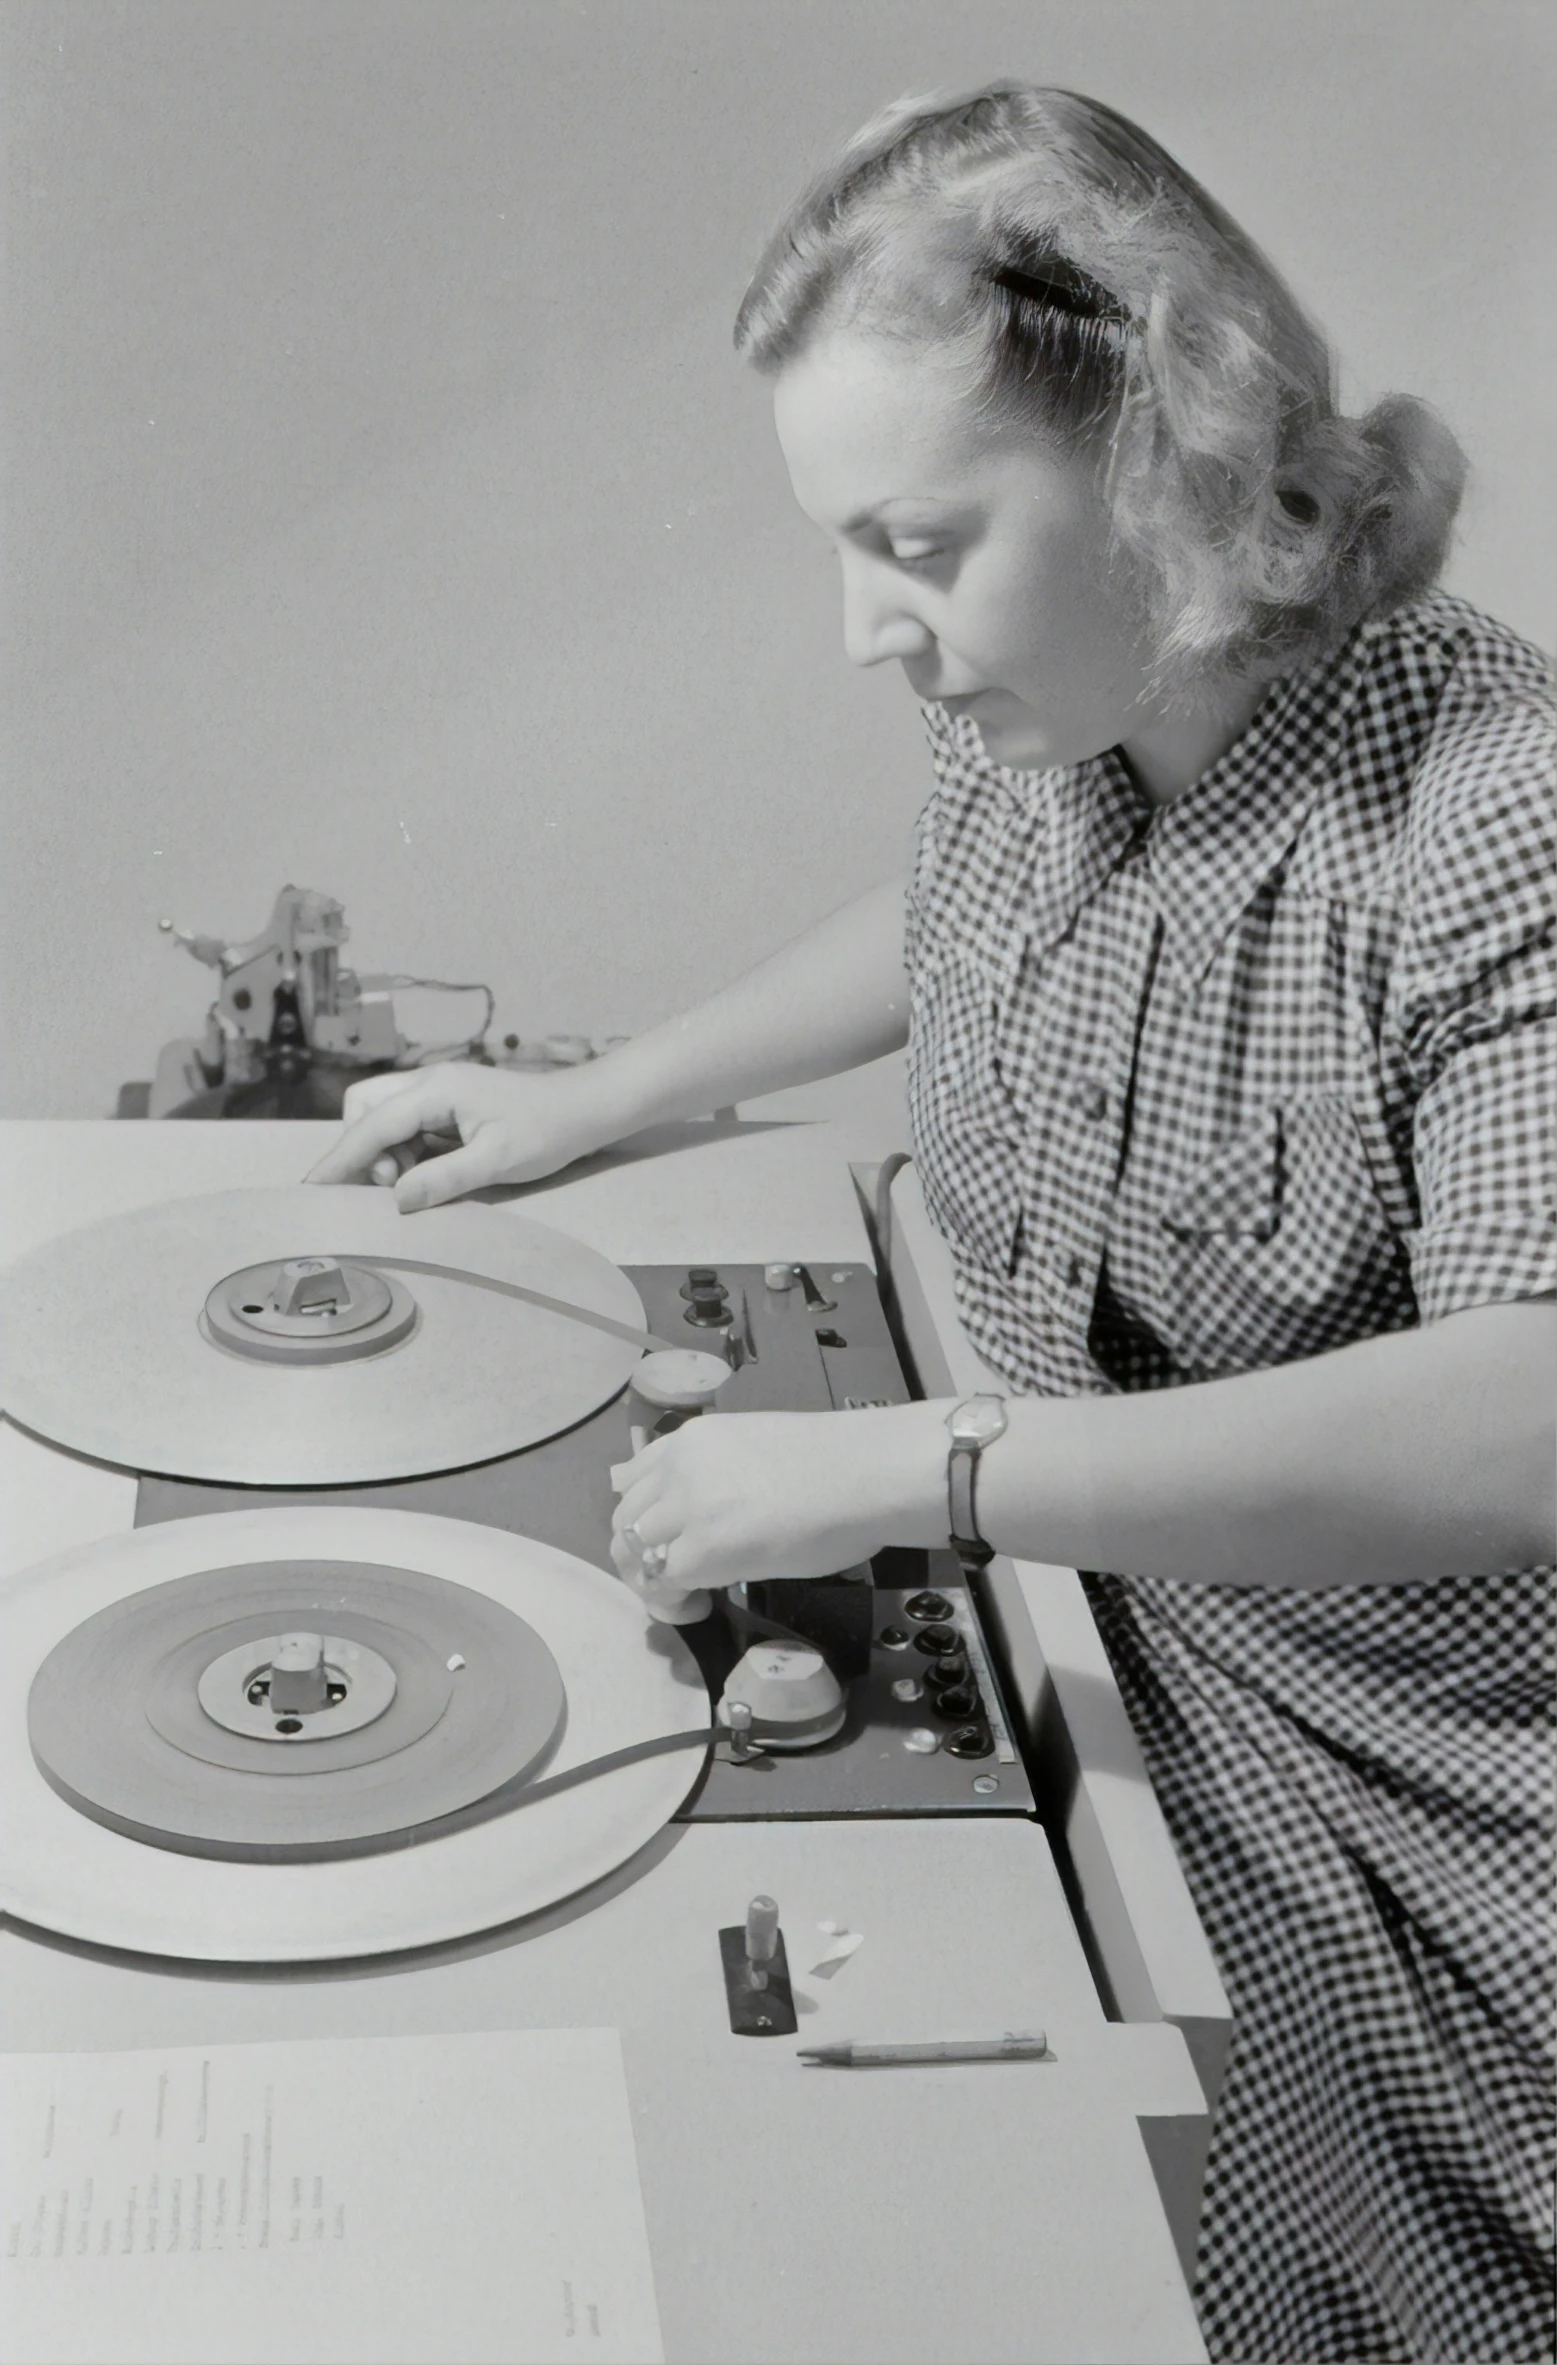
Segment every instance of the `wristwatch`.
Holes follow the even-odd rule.
[[[984,1448],[1004,1433],[1008,1425],[1005,1399],[993,1394],[977,1394],[963,1401],[946,1417],[951,1439],[947,1477],[950,1542],[964,1565],[982,1569],[993,1557],[993,1548],[982,1539],[978,1530],[975,1495],[978,1466]]]

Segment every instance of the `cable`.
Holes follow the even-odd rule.
[[[397,1068],[406,1069],[421,1066],[453,1054],[478,1049],[495,1019],[495,995],[487,983],[458,983],[397,973],[388,978],[391,989],[412,989],[448,993],[480,993],[485,999],[485,1013],[480,1026],[467,1036],[431,1046],[408,1043],[404,1054],[396,1062]]]

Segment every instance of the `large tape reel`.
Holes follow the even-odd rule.
[[[692,1654],[675,1630],[655,1624],[618,1580],[549,1546],[461,1521],[378,1509],[284,1508],[191,1517],[105,1540],[19,1574],[0,1593],[0,1905],[22,1919],[89,1941],[154,1954],[257,1963],[337,1959],[424,1946],[524,1917],[603,1877],[648,1843],[684,1800],[703,1766],[706,1744],[635,1756],[634,1749],[707,1728],[708,1698]],[[236,1625],[268,1618],[270,1605],[250,1599],[261,1575],[325,1563],[343,1621],[352,1617],[349,1570],[375,1569],[416,1579],[425,1639],[445,1640],[438,1618],[446,1613],[451,1657],[474,1624],[460,1597],[475,1595],[521,1624],[555,1667],[567,1705],[562,1730],[517,1744],[523,1765],[501,1810],[464,1823],[385,1851],[272,1861],[199,1853],[133,1836],[73,1804],[59,1766],[46,1778],[29,1735],[29,1698],[47,1661],[52,1663],[53,1733],[59,1735],[59,1682],[112,1683],[112,1652],[72,1654],[71,1639],[84,1625],[148,1599],[141,1657],[153,1671],[183,1651],[189,1683],[227,1647]],[[411,1824],[448,1813],[462,1762],[446,1750],[428,1756],[424,1798],[409,1763],[391,1805]],[[491,1772],[506,1781],[505,1733],[479,1717],[470,1729],[480,1763],[465,1787],[481,1795]],[[113,1800],[112,1743],[90,1756],[91,1780]],[[145,1816],[147,1791],[127,1780],[125,1825]],[[198,1797],[202,1763],[186,1753],[187,1780]],[[601,1759],[616,1761],[569,1784],[564,1777]],[[537,1796],[525,1802],[526,1774],[538,1768]],[[164,1723],[168,1704],[160,1695],[149,1704]],[[529,1688],[538,1662],[521,1658]]]
[[[61,1446],[132,1469],[238,1484],[290,1486],[362,1484],[458,1468],[521,1450],[581,1421],[624,1387],[643,1342],[444,1275],[375,1275],[371,1258],[411,1258],[519,1285],[641,1334],[644,1312],[632,1283],[593,1249],[504,1207],[475,1203],[401,1216],[390,1194],[372,1187],[237,1191],[158,1204],[57,1236],[7,1270],[4,1408],[15,1421]],[[287,1264],[369,1259],[353,1276],[354,1302],[340,1313],[279,1315],[237,1284]]]

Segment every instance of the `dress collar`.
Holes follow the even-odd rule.
[[[1045,826],[1024,915],[1032,949],[1039,957],[1058,943],[1132,849],[1143,845],[1168,955],[1186,984],[1200,981],[1233,925],[1286,855],[1327,776],[1359,673],[1359,635],[1302,673],[1274,683],[1233,745],[1196,782],[1165,806],[1153,806],[1117,748],[1072,766],[1025,773],[990,763],[970,717],[953,720],[936,705],[925,709],[944,789],[996,796],[1027,814],[1041,813]]]

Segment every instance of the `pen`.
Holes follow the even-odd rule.
[[[813,2048],[798,2048],[798,2059],[818,2064],[849,2067],[952,2062],[1019,2060],[1032,2061],[1044,2059],[1047,2049],[1045,2033],[1041,2031],[986,2039],[893,2044],[863,2044],[850,2040]]]

